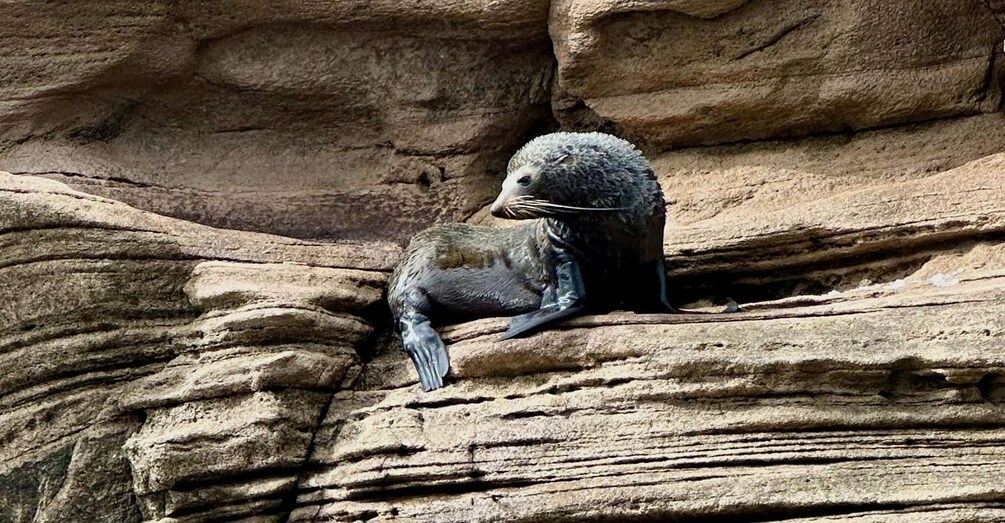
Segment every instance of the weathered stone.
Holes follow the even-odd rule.
[[[126,2],[107,0],[86,7],[31,1],[0,5],[0,53],[9,63],[0,73],[0,169],[44,175],[157,212],[222,227],[279,233],[304,238],[391,238],[402,240],[436,221],[462,220],[493,198],[492,181],[502,173],[508,156],[532,127],[547,119],[552,60],[546,25],[546,2],[420,1],[403,8],[393,2],[337,2],[323,6],[295,0],[273,4],[251,1],[224,2],[208,7],[199,2]]]
[[[130,469],[122,448],[126,432],[135,429],[135,423],[103,423],[81,434],[75,442],[59,449],[52,449],[43,460],[6,470],[0,477],[0,513],[5,521],[63,522],[68,521],[137,521],[140,517],[130,479]]]
[[[7,278],[2,405],[5,466],[0,472],[4,511],[24,519],[81,498],[81,484],[93,476],[67,462],[102,463],[105,506],[80,505],[78,520],[208,521],[229,518],[269,521],[384,519],[466,521],[721,517],[796,518],[902,518],[995,518],[1005,500],[994,471],[1001,466],[1001,350],[1005,265],[1000,242],[1001,154],[984,155],[995,136],[984,118],[890,135],[884,131],[843,144],[812,140],[788,151],[763,148],[762,162],[804,165],[791,176],[802,183],[775,182],[776,196],[749,174],[738,177],[754,196],[734,201],[724,186],[715,213],[681,211],[667,234],[674,281],[720,277],[753,273],[763,283],[793,277],[825,284],[819,260],[846,259],[850,267],[896,263],[906,248],[917,261],[902,279],[865,282],[823,295],[745,304],[745,313],[713,316],[615,314],[582,318],[531,338],[498,343],[505,319],[485,319],[442,330],[453,361],[453,383],[429,395],[416,389],[412,366],[389,337],[374,338],[374,308],[398,251],[391,246],[319,244],[205,227],[157,216],[41,179],[6,176],[0,197],[10,210],[1,226]],[[692,165],[707,153],[709,184],[749,161],[750,150],[742,147],[656,157],[663,183],[692,190],[680,197],[701,200],[704,189],[668,165]],[[874,167],[849,183],[809,187],[818,192],[800,196],[805,180],[847,177],[861,161]],[[947,131],[960,137],[971,131],[989,138],[944,154],[936,139]],[[884,144],[918,145],[909,161],[883,163]],[[78,284],[59,286],[59,263],[69,263]],[[81,447],[81,434],[102,434],[99,446]],[[359,359],[377,346],[379,355],[362,370]],[[797,236],[815,247],[795,248]],[[922,168],[941,157],[938,170]]]
[[[369,513],[372,520],[509,521],[538,518],[553,520],[648,517],[850,515],[897,506],[903,511],[969,499],[1002,502],[1002,397],[1005,271],[967,271],[953,286],[935,286],[925,281],[853,291],[842,299],[797,307],[767,304],[752,312],[721,316],[610,315],[584,318],[539,336],[502,343],[495,340],[505,327],[503,320],[483,320],[447,331],[456,383],[433,393],[417,394],[410,379],[367,395],[339,392],[322,432],[332,439],[314,454],[319,471],[306,477],[300,502],[310,504],[292,519],[310,521],[314,512],[351,519]],[[977,509],[963,505],[960,514]]]
[[[1004,454],[1005,224],[1005,122],[998,108],[1002,8],[996,0],[934,4],[725,0],[499,2],[481,0],[380,2],[100,2],[82,7],[29,0],[0,5],[0,166],[48,178],[0,174],[0,521],[158,522],[419,521],[992,521],[1005,519]],[[506,225],[478,208],[495,194],[506,156],[549,119],[548,101],[563,127],[613,130],[642,142],[670,201],[665,245],[673,300],[700,308],[732,296],[745,312],[726,315],[642,315],[623,312],[578,318],[528,338],[499,342],[506,319],[492,318],[441,328],[454,364],[447,388],[422,394],[382,302],[387,275],[401,253],[393,242],[329,243],[316,238],[374,237],[397,242],[430,222],[461,220]],[[161,217],[107,197],[190,220]],[[815,135],[766,143],[762,137]],[[219,230],[193,221],[258,231]]]
[[[965,114],[996,111],[1000,97],[993,57],[1000,47],[1001,30],[989,12],[976,2],[909,4],[871,0],[816,2],[711,2],[618,2],[607,0],[562,0],[552,3],[550,22],[558,63],[556,106],[558,117],[566,124],[609,122],[638,139],[658,147],[729,142],[874,127]]]
[[[1005,234],[1005,211],[1000,204],[1005,198],[1005,185],[1000,174],[1005,170],[1005,154],[996,154],[920,180],[876,184],[793,205],[791,201],[775,209],[738,206],[729,212],[677,229],[667,240],[668,257],[681,286],[725,288],[739,296],[772,292],[785,295],[801,292],[824,292],[847,289],[865,279],[894,279],[911,272],[940,251]]]
[[[150,214],[104,198],[82,194],[54,181],[0,174],[0,306],[0,514],[15,521],[130,521],[188,514],[198,520],[256,514],[279,507],[296,483],[313,441],[313,433],[334,392],[354,381],[361,371],[358,351],[373,333],[373,307],[380,302],[386,274],[400,252],[395,246],[312,243],[254,233],[220,230]]]

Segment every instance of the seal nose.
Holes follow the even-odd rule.
[[[490,214],[493,216],[502,218],[506,217],[503,212],[506,206],[506,195],[500,194],[495,201],[491,204],[490,209]]]

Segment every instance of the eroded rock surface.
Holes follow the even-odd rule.
[[[583,521],[728,520],[745,521],[1005,521],[1003,383],[1005,372],[1005,121],[1000,110],[1002,2],[760,2],[756,0],[363,2],[99,2],[81,6],[31,0],[0,4],[0,166],[23,175],[0,174],[0,522]],[[637,315],[623,312],[580,318],[530,338],[499,342],[506,319],[485,319],[442,329],[454,365],[447,388],[424,395],[391,327],[381,294],[404,237],[432,222],[461,220],[506,225],[485,215],[506,159],[530,134],[555,126],[616,131],[644,144],[669,201],[665,248],[674,300],[697,307],[736,298],[746,311],[731,315]]]
[[[565,0],[553,2],[423,1],[409,3],[340,1],[321,6],[296,0],[267,4],[252,0],[218,3],[101,1],[87,8],[31,0],[0,5],[0,50],[7,66],[0,71],[0,170],[47,176],[148,210],[216,226],[315,238],[403,240],[433,222],[464,220],[490,201],[510,153],[533,133],[558,121],[566,128],[611,128],[659,150],[682,145],[732,142],[850,130],[996,111],[999,104],[1001,30],[992,11],[976,0],[927,4],[865,0],[774,4],[744,0],[632,2]]]
[[[743,1],[698,2],[694,1],[623,2],[610,0],[560,0],[553,3],[550,22],[558,63],[556,99],[559,118],[569,125],[608,123],[650,144],[659,147],[730,142],[831,131],[855,130],[956,115],[996,111],[1000,97],[994,56],[1000,55],[1001,31],[991,14],[977,2],[950,2],[924,5],[872,0],[813,2],[794,0],[783,2]]]
[[[4,219],[3,427],[0,509],[17,521],[55,521],[70,511],[78,521],[323,521],[386,520],[425,521],[618,520],[703,517],[908,520],[993,519],[1003,516],[1002,396],[1005,268],[1000,232],[1000,153],[938,173],[817,200],[739,227],[742,206],[690,225],[668,242],[711,274],[732,274],[715,261],[742,252],[751,271],[797,273],[817,258],[842,258],[845,249],[908,251],[919,244],[918,265],[904,278],[811,296],[745,304],[746,313],[713,316],[616,314],[582,318],[535,337],[498,343],[505,319],[482,320],[445,329],[455,380],[439,392],[422,393],[395,339],[374,335],[384,324],[381,291],[399,250],[386,244],[346,245],[312,243],[200,226],[146,213],[42,179],[3,175],[0,194],[9,212]],[[846,238],[804,250],[781,248],[801,229],[811,238]],[[835,217],[820,231],[785,216],[810,220],[824,212]],[[777,256],[753,257],[775,246]]]
[[[322,5],[294,0],[269,4],[253,1],[223,2],[208,7],[200,2],[125,2],[108,0],[86,7],[32,1],[0,4],[0,52],[6,63],[0,71],[0,169],[47,176],[157,212],[222,227],[270,232],[305,238],[405,238],[434,222],[462,220],[492,199],[495,183],[512,151],[524,142],[530,129],[547,119],[552,62],[546,24],[546,2],[415,2],[404,8],[393,2],[338,2]]]
[[[891,508],[907,522],[922,510],[946,518],[1002,518],[1003,428],[1002,391],[1005,271],[969,272],[953,286],[939,287],[923,282],[863,289],[850,296],[779,310],[775,307],[718,318],[617,315],[582,319],[542,336],[502,344],[495,340],[506,325],[494,319],[452,329],[448,336],[458,383],[428,395],[397,387],[368,395],[339,393],[321,433],[328,443],[314,456],[319,470],[306,477],[301,502],[317,505],[296,511],[293,520],[310,521],[318,514],[338,519],[468,521],[593,521],[730,516],[743,520],[806,516],[880,517]]]
[[[0,378],[0,515],[4,521],[136,521],[188,514],[200,520],[277,510],[292,492],[312,446],[315,426],[327,411],[333,392],[355,381],[361,372],[360,351],[373,333],[387,273],[399,254],[397,246],[312,243],[254,233],[218,230],[139,211],[118,202],[76,192],[57,182],[0,173]]]

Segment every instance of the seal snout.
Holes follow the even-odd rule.
[[[507,207],[508,197],[505,193],[501,193],[494,202],[490,205],[490,214],[495,217],[506,218],[507,216],[505,212]]]

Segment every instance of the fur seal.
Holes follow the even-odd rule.
[[[639,312],[677,312],[667,301],[662,245],[665,214],[664,196],[649,163],[630,142],[607,134],[558,132],[534,138],[510,159],[500,194],[489,210],[494,216],[529,221],[511,229],[458,224],[437,225],[419,233],[411,241],[391,278],[387,298],[406,349],[417,370],[422,388],[427,391],[441,387],[449,366],[447,351],[432,324],[480,317],[516,314],[502,339],[525,335],[557,321],[590,312],[604,312],[623,307]]]

